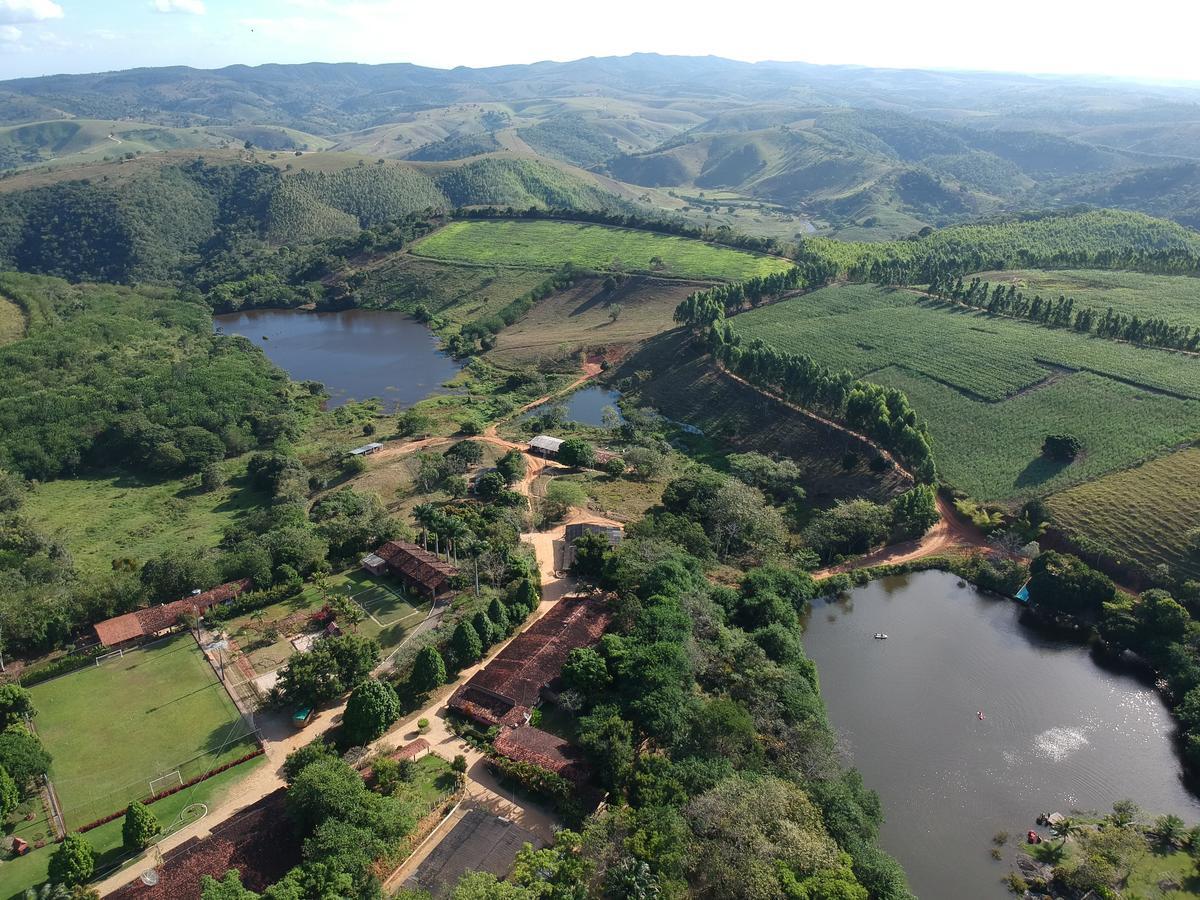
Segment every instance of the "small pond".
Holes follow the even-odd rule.
[[[243,335],[262,348],[268,357],[297,381],[312,380],[323,382],[330,396],[329,405],[333,408],[348,401],[380,397],[388,410],[407,407],[441,389],[442,383],[454,377],[462,366],[441,351],[433,332],[407,315],[393,311],[355,309],[333,312],[314,312],[285,309],[259,309],[214,316],[214,328],[220,332]]]
[[[1098,666],[1085,647],[1044,636],[1020,622],[1022,608],[1014,602],[986,595],[943,572],[928,572],[872,582],[838,601],[815,603],[803,642],[819,671],[821,687],[831,721],[868,785],[880,793],[886,817],[880,843],[905,866],[915,893],[924,900],[1011,897],[999,881],[1008,871],[1014,845],[1005,848],[1005,864],[990,859],[991,837],[1007,830],[1017,842],[1042,811],[1109,810],[1116,799],[1131,798],[1149,814],[1177,813],[1190,824],[1200,821],[1200,801],[1185,787],[1174,741],[1175,726],[1157,692],[1135,675]]]
[[[603,417],[604,409],[611,407],[620,417],[620,410],[617,404],[620,398],[620,392],[600,386],[589,386],[574,392],[562,403],[566,408],[566,420],[581,424],[600,427],[604,425]],[[542,414],[549,404],[544,404],[529,411],[523,418],[533,418]]]

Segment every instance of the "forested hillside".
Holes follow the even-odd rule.
[[[287,377],[244,339],[212,334],[210,309],[202,303],[180,297],[172,290],[133,289],[89,284],[74,285],[55,279],[2,273],[0,293],[24,309],[31,324],[28,336],[0,348],[0,466],[39,481],[91,468],[123,465],[167,475],[199,471],[205,466],[296,433],[298,422],[290,408]]]

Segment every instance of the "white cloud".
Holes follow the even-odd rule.
[[[21,30],[14,26],[10,25],[0,25],[0,42],[9,43],[15,43],[20,40],[22,34]]]
[[[63,18],[63,8],[53,0],[0,0],[0,24],[15,24]]]
[[[160,13],[182,13],[194,15],[205,15],[206,9],[203,0],[153,0],[153,8]]]

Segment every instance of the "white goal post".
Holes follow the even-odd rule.
[[[161,793],[173,787],[183,785],[183,781],[179,769],[162,776],[160,776],[149,781],[150,793],[150,797],[156,797]]]
[[[113,658],[119,658],[123,657],[124,649],[118,649],[107,653],[106,653],[96,657],[95,662],[97,667],[101,665],[104,662]]]

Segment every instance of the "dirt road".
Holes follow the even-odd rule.
[[[996,551],[980,531],[960,518],[950,502],[939,494],[937,503],[940,520],[920,539],[907,541],[880,548],[868,554],[838,565],[812,572],[814,579],[821,579],[860,568],[901,563],[954,551],[980,551],[991,554]]]
[[[375,749],[398,746],[419,736],[416,724],[422,717],[430,720],[430,728],[424,736],[435,753],[449,759],[460,753],[468,759],[468,796],[475,802],[489,805],[550,842],[557,820],[547,811],[529,803],[518,804],[505,797],[483,761],[483,755],[453,735],[446,724],[446,702],[455,689],[486,664],[506,646],[511,638],[496,644],[482,662],[459,673],[452,683],[441,689],[424,708],[403,719],[372,745]],[[280,768],[289,753],[311,742],[341,722],[345,701],[317,714],[312,722],[300,732],[293,730],[288,716],[264,715],[259,720],[266,746],[266,759],[252,774],[210,803],[208,815],[159,841],[158,848],[166,858],[184,843],[211,835],[228,818],[285,785]],[[582,510],[573,510],[565,521],[548,530],[523,534],[521,539],[533,546],[542,578],[543,598],[524,627],[538,620],[575,587],[574,579],[559,573],[560,544],[565,538],[566,524],[587,520],[615,524]],[[104,896],[135,879],[153,863],[150,851],[94,886]],[[529,455],[526,476],[513,488],[529,497],[534,481],[549,468],[558,468],[557,464]],[[446,440],[433,437],[394,448],[390,455],[410,453]],[[524,449],[522,445],[491,435],[478,438],[505,448]],[[585,375],[566,390],[571,390],[596,373]],[[377,460],[386,450],[374,455]]]

